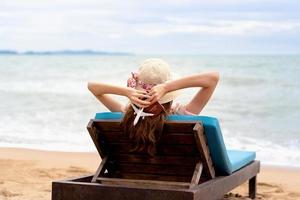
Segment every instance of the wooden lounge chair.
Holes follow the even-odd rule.
[[[260,162],[255,160],[255,152],[227,151],[225,147],[217,119],[209,117],[191,116],[170,116],[165,123],[163,134],[157,145],[157,154],[153,157],[149,156],[146,152],[132,152],[132,143],[127,137],[120,125],[121,113],[98,113],[95,118],[90,121],[87,128],[100,155],[102,160],[95,174],[65,181],[55,181],[52,185],[52,200],[80,200],[112,200],[121,199],[136,200],[134,199],[153,200],[199,200],[203,199],[208,200],[213,200],[222,198],[225,194],[244,182],[249,181],[249,196],[255,199],[256,191],[256,176],[260,168]]]

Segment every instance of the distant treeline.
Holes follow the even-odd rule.
[[[133,53],[123,52],[108,52],[102,51],[84,50],[68,50],[50,51],[30,51],[20,52],[12,50],[0,50],[0,54],[17,55],[134,55]]]

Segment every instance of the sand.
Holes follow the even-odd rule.
[[[0,148],[0,200],[51,200],[51,181],[56,180],[60,180],[93,173],[97,169],[100,159],[97,153],[79,153],[46,151],[15,148]],[[284,200],[295,200],[300,199],[300,168],[283,167],[279,167],[262,165],[261,172],[258,177],[258,189],[257,199]],[[247,184],[245,183],[228,194],[224,199],[247,199]]]

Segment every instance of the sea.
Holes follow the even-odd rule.
[[[220,72],[220,81],[211,99],[200,115],[213,116],[219,120],[225,142],[228,149],[235,149],[255,151],[257,158],[264,164],[300,167],[300,55],[124,55],[120,56],[100,55],[0,55],[0,147],[17,147],[58,151],[85,152],[97,151],[86,128],[88,122],[98,112],[107,112],[108,110],[88,91],[87,86],[88,81],[96,81],[124,86],[131,72],[137,71],[139,65],[144,59],[158,57],[167,61],[171,66],[173,72],[182,77],[213,70]],[[176,101],[187,104],[200,88],[187,88]],[[124,104],[129,101],[126,97],[115,96],[115,98]]]

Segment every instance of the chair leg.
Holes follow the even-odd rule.
[[[249,181],[249,196],[252,200],[253,199],[256,197],[256,176],[252,177]]]

